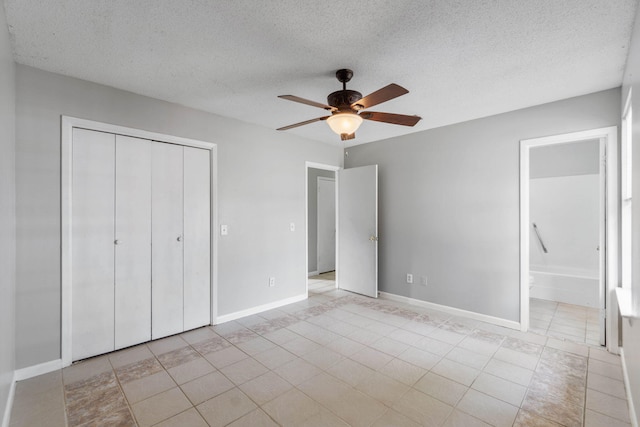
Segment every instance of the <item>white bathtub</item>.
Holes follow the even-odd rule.
[[[599,305],[599,280],[597,272],[582,271],[545,266],[540,266],[532,265],[530,268],[530,297],[535,298],[560,302],[571,304],[597,308]]]

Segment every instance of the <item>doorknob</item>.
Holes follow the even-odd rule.
[[[369,240],[373,242],[374,241],[378,241],[378,237],[373,235],[372,234],[369,238]]]
[[[178,236],[177,239],[178,242],[181,242],[182,240],[182,236]]]
[[[121,242],[121,240],[117,239],[115,241],[114,239],[114,244],[117,245],[119,245]]]

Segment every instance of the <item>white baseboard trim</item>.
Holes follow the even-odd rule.
[[[15,394],[16,379],[15,378],[15,372],[14,372],[10,387],[2,422],[2,427],[9,427],[11,412]]]
[[[316,276],[320,273],[317,270],[316,271],[308,272],[308,277]]]
[[[629,409],[629,413],[632,427],[638,427],[638,420],[637,415],[635,412],[635,408],[633,398],[631,391],[630,381],[628,376],[628,372],[623,347],[619,347],[620,352],[621,362],[623,372],[623,376],[627,398]]]
[[[520,330],[520,323],[479,313],[469,311],[452,307],[412,298],[394,294],[383,292],[379,292],[379,296],[384,299],[400,302],[440,311],[450,314],[473,319],[512,329]]]
[[[14,381],[19,381],[31,378],[40,375],[55,371],[63,368],[62,359],[58,359],[36,365],[16,370],[14,376]]]
[[[245,317],[280,307],[307,299],[307,293],[292,297],[244,310],[216,317],[214,323],[216,325]]]

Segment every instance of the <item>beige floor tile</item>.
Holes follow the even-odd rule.
[[[589,350],[589,358],[598,360],[616,365],[621,365],[621,360],[620,356],[610,353],[604,349],[591,347]]]
[[[230,423],[253,411],[257,408],[256,404],[237,388],[232,389],[209,400],[197,406],[199,412],[211,427],[218,427],[225,426]]]
[[[143,344],[144,345],[137,346],[127,349],[118,351],[111,354],[108,357],[113,367],[114,368],[118,368],[135,363],[141,361],[145,359],[154,358],[153,353],[149,350],[147,346]]]
[[[589,373],[587,379],[587,387],[591,389],[617,397],[622,399],[626,399],[626,392],[624,382],[617,380],[601,375],[594,373]]]
[[[62,372],[63,381],[65,384],[69,384],[89,378],[101,373],[110,371],[113,369],[108,357],[106,356],[102,356],[74,363],[70,366],[63,369]],[[46,387],[43,383],[37,386],[40,389]]]
[[[351,426],[356,427],[369,426],[385,412],[387,408],[384,404],[370,397],[359,391],[352,389],[341,395],[339,399],[335,399],[330,402],[327,402],[324,406],[344,420]]]
[[[559,424],[522,409],[520,409],[513,425],[515,427],[561,427],[561,424]]]
[[[494,355],[493,358],[518,366],[531,370],[535,369],[537,365],[539,359],[539,355],[533,355],[502,347],[503,348],[498,349]]]
[[[247,414],[228,425],[228,427],[278,427],[278,424],[268,416],[265,412],[260,409],[255,409]]]
[[[251,358],[248,358],[222,368],[220,370],[224,375],[237,385],[242,384],[267,372],[268,368]]]
[[[183,364],[192,361],[201,357],[199,353],[190,346],[179,348],[162,354],[157,356],[158,361],[162,364],[165,369],[169,369]]]
[[[349,427],[349,424],[348,424],[337,416],[329,411],[323,408],[322,407],[319,411],[310,417],[296,425],[296,427]]]
[[[553,421],[566,426],[580,426],[583,418],[583,408],[558,399],[555,397],[546,393],[532,390],[528,390],[522,405],[522,409],[539,417]]]
[[[273,371],[293,385],[297,385],[314,376],[322,372],[320,369],[302,359],[298,358],[281,366]]]
[[[258,337],[243,343],[237,345],[238,348],[250,355],[254,355],[273,348],[277,345],[267,339],[260,337]]]
[[[456,409],[451,414],[447,419],[443,425],[443,427],[490,427],[490,425],[472,416],[461,411]]]
[[[336,364],[346,357],[330,349],[326,348],[322,348],[318,350],[301,356],[301,358],[314,365],[322,370],[328,369]]]
[[[591,410],[625,422],[630,422],[628,405],[626,400],[622,399],[590,389],[587,389],[586,408]]]
[[[322,346],[314,342],[303,337],[299,336],[299,337],[285,343],[281,344],[281,346],[290,352],[298,356],[301,356],[310,352],[319,350]]]
[[[392,360],[393,356],[369,347],[367,347],[362,350],[350,356],[351,359],[357,361],[357,362],[374,370],[380,369],[381,368]]]
[[[218,336],[211,327],[203,327],[184,333],[179,336],[188,343],[193,344],[197,343],[214,338],[218,337]]]
[[[191,408],[156,425],[158,427],[208,427],[208,425],[202,417],[195,408]]]
[[[416,348],[410,347],[397,357],[399,359],[412,364],[426,370],[430,370],[441,360],[441,356],[435,355],[435,354]]]
[[[367,377],[372,375],[375,371],[351,359],[344,359],[326,371],[331,375],[353,386],[355,386]]]
[[[372,424],[372,427],[391,427],[389,426],[398,427],[418,427],[422,426],[408,417],[392,409],[388,409],[381,417]]]
[[[456,347],[447,354],[445,358],[465,365],[479,370],[482,370],[485,365],[487,364],[490,359],[490,356],[485,355],[468,350],[462,348]]]
[[[491,359],[484,369],[484,372],[486,372],[496,376],[527,387],[530,383],[534,373],[533,371],[495,359]]]
[[[322,373],[296,386],[298,389],[319,403],[325,405],[329,404],[337,400],[341,400],[345,394],[354,389],[351,386],[326,373]]]
[[[119,367],[115,369],[118,379],[122,383],[124,383],[146,377],[162,371],[163,367],[156,358],[152,356],[152,357]]]
[[[355,388],[390,407],[398,400],[409,390],[409,386],[380,373],[374,373],[373,375],[369,376],[359,383]]]
[[[182,390],[192,403],[193,405],[197,405],[205,401],[233,388],[235,385],[219,372],[213,372],[181,385]]]
[[[294,388],[275,399],[262,406],[262,409],[268,414],[277,422],[282,425],[289,425],[293,426],[300,425],[303,421],[319,412],[322,408],[319,404],[298,390]]]
[[[444,356],[451,351],[454,347],[454,345],[435,339],[431,337],[424,337],[414,345],[417,348],[439,356]]]
[[[465,335],[445,330],[438,328],[430,333],[428,337],[444,342],[448,344],[455,345],[459,344],[467,336]]]
[[[569,342],[553,338],[548,338],[546,346],[557,349],[576,354],[582,356],[588,356],[589,351],[589,347],[587,345],[571,342]]]
[[[347,357],[365,348],[365,345],[351,339],[347,337],[343,337],[339,339],[331,342],[326,347],[339,353]]]
[[[377,350],[395,357],[401,353],[409,347],[409,345],[388,337],[384,337],[371,344],[371,347]],[[394,337],[395,339],[395,332]]]
[[[590,359],[588,366],[588,373],[594,373],[614,379],[619,381],[623,381],[623,378],[621,366],[612,364],[594,359]]]
[[[496,427],[511,426],[515,420],[519,408],[485,394],[472,389],[470,389],[457,405],[458,409],[482,420]]]
[[[411,389],[406,393],[404,397],[393,405],[393,409],[412,419],[420,424],[429,426],[433,425],[438,426],[444,422],[452,412],[453,407],[442,402],[415,389]]]
[[[517,407],[521,405],[527,390],[527,388],[523,386],[486,373],[481,373],[476,379],[472,385],[471,388],[508,403]]]
[[[479,370],[461,364],[447,359],[442,359],[432,370],[432,372],[467,386],[471,385],[480,372]]]
[[[269,369],[274,369],[284,364],[297,358],[297,356],[289,352],[280,346],[275,347],[255,355],[254,358]]]
[[[414,386],[414,388],[439,400],[451,406],[455,406],[468,389],[468,387],[454,381],[431,372],[429,372],[420,379]]]
[[[585,413],[585,420],[584,427],[600,427],[604,426],[609,427],[631,427],[631,424],[628,422],[622,421],[618,419],[609,417],[609,416],[587,409]]]
[[[299,335],[285,328],[283,328],[263,335],[263,337],[279,345],[283,345],[285,343],[295,339],[299,337]]]
[[[382,338],[384,336],[375,332],[360,328],[359,328],[347,336],[349,338],[366,346],[369,346],[376,341]],[[364,320],[364,323],[368,322],[368,320]]]
[[[156,356],[175,350],[185,347],[189,345],[181,336],[175,335],[148,343],[147,346]]]
[[[177,384],[180,385],[207,374],[216,370],[206,359],[199,357],[199,358],[167,370]]]
[[[289,390],[293,387],[290,383],[286,381],[274,372],[270,371],[241,385],[240,384],[240,389],[246,394],[255,402],[260,405],[262,405],[271,400],[281,395]]]
[[[129,403],[133,404],[170,389],[177,385],[166,371],[162,371],[155,374],[136,380],[122,384],[122,388]]]
[[[234,346],[228,346],[228,347],[206,354],[205,357],[213,366],[219,369],[248,358],[249,356]]]
[[[392,378],[404,384],[411,386],[415,384],[427,371],[427,370],[400,359],[393,359],[385,366],[379,369],[379,372]]]
[[[187,398],[178,387],[164,392],[132,405],[133,412],[138,423],[141,427],[154,425],[184,411],[192,406]]]
[[[491,356],[500,348],[499,344],[488,342],[475,338],[472,336],[467,336],[462,342],[458,344],[457,348],[463,348],[484,355]]]

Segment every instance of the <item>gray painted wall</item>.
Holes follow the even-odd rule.
[[[15,265],[16,231],[15,224],[15,67],[12,56],[6,22],[4,7],[0,4],[0,421],[5,412],[7,400],[13,376],[15,365],[15,315],[14,317],[16,280]]]
[[[519,322],[519,140],[615,125],[620,122],[620,88],[570,99],[350,148],[345,167],[379,164],[379,288],[383,291]],[[406,273],[428,277],[428,287],[421,286],[419,278],[411,285],[405,283]]]
[[[594,140],[590,141],[585,141],[532,148],[530,154],[530,179],[541,178],[595,174],[599,174],[599,140]]]
[[[331,171],[309,168],[308,175],[308,248],[308,272],[313,272],[317,270],[317,179],[319,176],[332,178],[335,177],[335,172]]]
[[[337,147],[307,140],[288,134],[248,124],[104,86],[19,65],[17,69],[17,173],[17,322],[16,365],[21,368],[60,358],[60,116],[66,115],[218,143],[218,201],[219,223],[228,225],[229,234],[219,238],[218,314],[223,315],[304,294],[306,289],[305,252],[305,161],[341,166],[342,150]],[[268,287],[268,277],[276,277],[276,287]],[[297,224],[295,233],[288,230],[291,221]]]
[[[634,201],[632,216],[632,276],[636,309],[640,311],[640,225],[640,174],[640,109],[640,8],[636,16],[634,29],[630,43],[630,49],[623,80],[622,97],[622,103],[626,102],[629,90],[633,88],[633,98],[632,102],[633,114],[633,122],[632,127],[633,131],[632,172],[632,197]],[[622,346],[624,351],[630,383],[630,387],[636,414],[638,418],[636,422],[640,423],[640,322],[637,318],[632,322],[628,319],[622,319]]]

